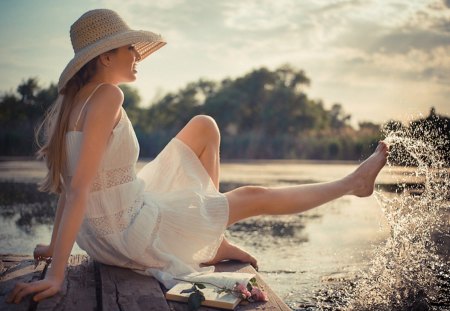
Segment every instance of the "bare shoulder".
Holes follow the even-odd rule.
[[[122,91],[118,86],[111,84],[101,84],[98,88],[93,95],[91,101],[97,103],[94,105],[107,105],[118,106],[122,105],[124,99],[124,95]]]
[[[86,131],[94,131],[100,128],[110,129],[110,131],[120,118],[121,114],[121,108],[123,103],[124,97],[122,90],[117,86],[110,84],[103,84],[95,91],[90,100],[89,106],[86,117]]]

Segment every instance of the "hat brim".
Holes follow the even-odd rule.
[[[136,30],[127,30],[107,37],[100,40],[95,43],[88,46],[76,53],[71,61],[67,65],[60,76],[58,84],[58,92],[61,93],[67,83],[84,65],[97,56],[103,53],[122,46],[133,44],[140,57],[137,61],[141,61],[167,43],[161,36],[150,31]]]

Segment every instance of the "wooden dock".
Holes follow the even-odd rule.
[[[88,311],[92,310],[99,311],[137,311],[141,310],[174,311],[188,311],[187,304],[169,301],[166,300],[164,295],[167,290],[153,277],[141,275],[128,269],[106,265],[96,262],[86,255],[71,255],[67,266],[65,280],[61,292],[36,304],[32,299],[32,295],[29,295],[18,304],[9,304],[5,302],[6,295],[11,291],[17,282],[29,282],[41,279],[45,276],[45,269],[46,263],[42,262],[35,268],[32,256],[5,254],[0,254],[0,310],[38,310],[67,311],[74,310]],[[244,304],[238,305],[235,310],[281,310],[286,311],[291,310],[270,288],[256,271],[250,265],[236,262],[224,262],[216,265],[216,271],[225,271],[255,273],[258,283],[268,295],[270,301]],[[200,311],[211,311],[219,309],[202,307]]]

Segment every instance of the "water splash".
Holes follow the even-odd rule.
[[[450,228],[449,224],[450,208],[450,181],[448,165],[445,161],[445,156],[439,148],[445,141],[437,141],[435,136],[432,142],[429,135],[422,135],[419,139],[417,133],[404,129],[387,132],[385,141],[389,144],[392,152],[388,162],[388,168],[399,161],[414,166],[412,174],[418,184],[409,188],[403,183],[402,192],[394,195],[377,191],[376,196],[390,227],[391,234],[385,244],[377,248],[369,269],[354,281],[350,281],[339,290],[325,290],[318,299],[319,309],[334,310],[450,310]],[[402,186],[402,180],[397,181]]]

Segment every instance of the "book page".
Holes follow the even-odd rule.
[[[251,278],[255,277],[255,275],[250,273],[228,272],[198,272],[185,275],[179,278],[191,282],[207,282],[215,285],[219,287],[224,287],[232,289],[236,283],[241,283],[245,285],[245,287]]]
[[[202,302],[202,305],[233,310],[237,306],[242,299],[232,294],[223,292],[218,294],[216,287],[208,286],[201,290],[205,297],[205,301]],[[180,293],[184,290],[191,289],[193,284],[181,282],[174,287],[169,290],[166,294],[166,299],[171,300],[183,302],[187,302],[188,298],[191,293]]]

